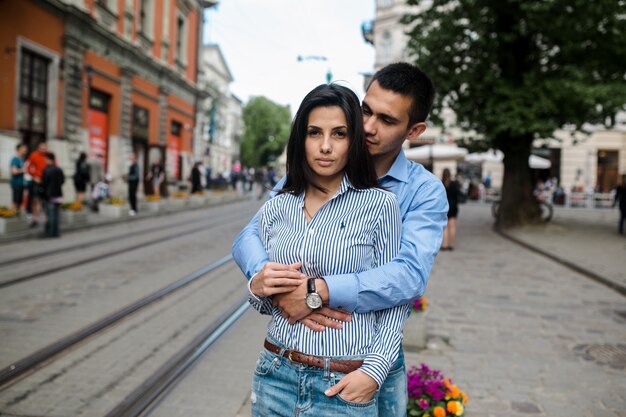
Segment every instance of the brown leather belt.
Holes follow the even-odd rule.
[[[296,350],[285,350],[282,356],[293,362],[309,366],[313,366],[321,368],[324,368],[325,358],[323,357],[305,354]],[[362,360],[335,360],[331,359],[330,361],[329,367],[331,371],[347,374],[356,370],[362,366],[363,362]],[[273,344],[266,339],[264,343],[264,348],[275,354],[280,354],[281,348]]]

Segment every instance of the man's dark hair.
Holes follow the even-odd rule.
[[[46,157],[47,159],[53,161],[54,163],[55,159],[55,154],[51,152],[48,152],[46,155]]]
[[[378,187],[378,182],[374,166],[366,145],[360,102],[355,93],[348,88],[335,84],[322,84],[314,89],[305,96],[297,112],[293,122],[287,148],[287,179],[281,192],[287,192],[298,195],[304,192],[307,186],[311,185],[320,190],[326,192],[326,190],[314,181],[314,173],[306,161],[305,140],[307,135],[309,115],[314,108],[337,106],[342,110],[346,118],[349,144],[347,163],[345,171],[350,182],[355,188],[360,189]]]
[[[26,147],[28,146],[24,143],[18,143],[16,146],[16,151],[18,150],[22,147]]]
[[[432,107],[435,94],[435,88],[431,79],[417,66],[407,63],[400,62],[387,65],[375,73],[367,88],[376,80],[383,89],[392,91],[403,96],[410,97],[413,102],[409,111],[409,126],[419,122],[425,121]]]

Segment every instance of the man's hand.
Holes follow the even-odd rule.
[[[274,295],[293,291],[298,288],[301,284],[306,283],[307,276],[298,271],[302,265],[298,263],[287,265],[278,263],[268,262],[263,267],[253,278],[250,286],[252,293],[259,297],[268,297]]]
[[[378,385],[375,380],[365,373],[359,370],[356,370],[343,377],[337,384],[325,391],[325,395],[329,397],[340,394],[341,398],[347,401],[359,403],[364,403],[370,401],[373,397],[378,387]]]
[[[327,327],[338,329],[344,328],[342,322],[350,322],[352,317],[351,313],[332,309],[328,307],[323,307],[312,312],[299,321],[314,331],[323,331]]]

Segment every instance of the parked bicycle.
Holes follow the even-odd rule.
[[[553,215],[553,205],[549,202],[540,197],[541,195],[537,196],[536,194],[536,198],[539,205],[540,213],[540,217],[543,222],[547,223],[552,219]],[[491,209],[493,217],[497,219],[500,206],[500,200],[495,200],[492,204]]]

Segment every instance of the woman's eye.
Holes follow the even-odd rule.
[[[308,136],[314,136],[319,135],[320,131],[318,130],[309,130],[307,133]]]
[[[347,136],[347,132],[345,131],[335,131],[334,133],[336,137],[343,138],[345,138]]]

